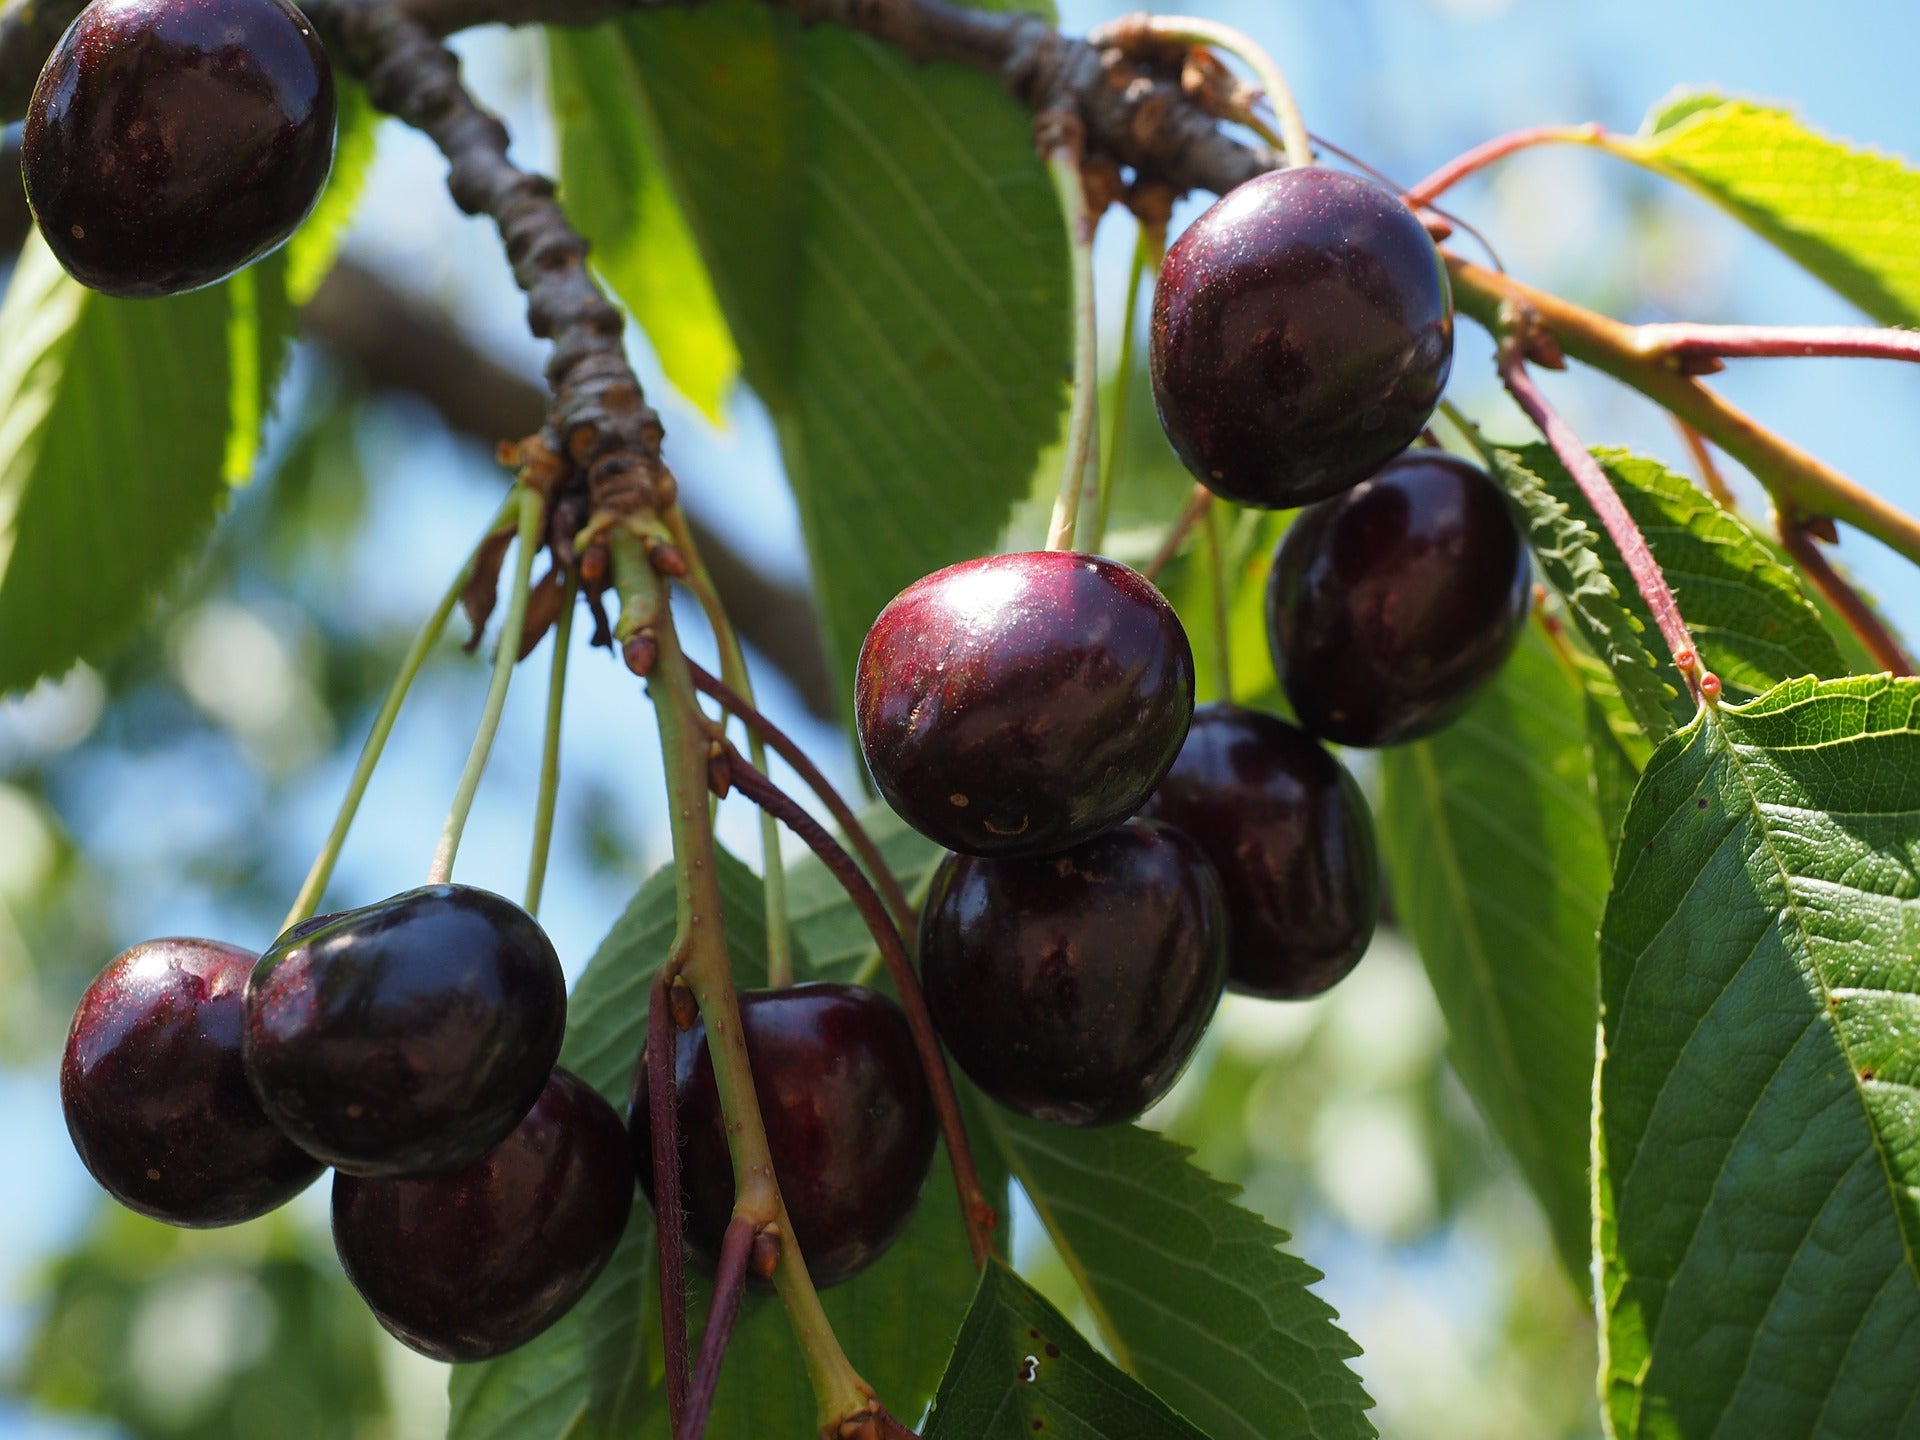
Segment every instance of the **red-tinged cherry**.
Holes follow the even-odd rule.
[[[237,1223],[271,1211],[310,1184],[323,1167],[289,1140],[264,1113],[246,1080],[241,1057],[242,1004],[255,953],[209,940],[177,938],[146,941],[116,956],[88,987],[74,1016],[61,1067],[61,1097],[75,1150],[98,1182],[123,1205],[153,1218],[179,1226],[208,1227]]]
[[[564,1315],[588,1289],[612,1256],[626,1225],[632,1202],[633,1179],[624,1128],[615,1109],[588,1084],[556,1067],[534,1106],[505,1139],[472,1163],[448,1173],[416,1179],[372,1179],[337,1173],[333,1187],[332,1230],[343,1269],[384,1328],[410,1347],[443,1362],[476,1361],[496,1356],[528,1342]]]
[[[467,886],[435,885],[402,894],[284,936],[259,962],[247,992],[244,1050],[248,1075],[268,1114],[306,1151],[351,1174],[389,1177],[426,1175],[467,1165],[506,1137],[538,1098],[560,1050],[566,1011],[565,980],[552,945],[532,917],[506,898]]]
[[[287,0],[94,0],[70,26],[46,62],[28,107],[22,141],[22,168],[28,199],[49,247],[71,275],[96,290],[136,297],[168,295],[211,285],[282,244],[314,206],[330,171],[335,135],[335,99],[329,62],[309,22]]]
[[[951,855],[937,869],[922,915],[919,940],[922,983],[937,1030],[958,1064],[982,1090],[1006,1107],[1038,1119],[1083,1127],[1132,1120],[1168,1091],[1186,1065],[1214,1013],[1227,973],[1227,921],[1219,883],[1202,850],[1187,835],[1164,825],[1137,819],[1070,851],[1049,857],[1003,860]]]
[[[907,1225],[929,1172],[938,1122],[906,1019],[894,1001],[862,986],[812,982],[780,990],[742,992],[739,997],[743,1031],[774,1167],[793,1230],[815,1286],[826,1287],[847,1280],[879,1259]],[[704,1021],[677,1039],[674,1075],[688,1241],[710,1259],[716,1258],[734,1204],[733,1174]],[[636,1077],[629,1117],[635,1168],[650,1199],[654,1193],[648,1082],[644,1058]]]
[[[1150,369],[1159,416],[1172,446],[1197,479],[1224,498],[1254,506],[1287,509],[1335,494],[1372,474],[1420,435],[1445,386],[1452,357],[1452,305],[1443,261],[1417,217],[1394,193],[1369,179],[1317,166],[1264,173],[1229,192],[1182,233],[1168,252],[1155,292],[1150,333]]]
[[[1525,544],[1500,492],[1483,472],[1463,460],[1429,449],[1405,455],[1356,489],[1306,510],[1289,529],[1277,551],[1268,591],[1269,638],[1277,673],[1303,727],[1323,739],[1359,748],[1397,745],[1436,732],[1458,716],[1503,664],[1519,637],[1531,601],[1530,564]]]
[[[1322,993],[1354,969],[1372,937],[1379,906],[1379,872],[1371,817],[1366,801],[1346,769],[1309,735],[1277,717],[1224,703],[1198,708],[1182,752],[1141,815],[1173,825],[1194,840],[1212,863],[1220,879],[1229,923],[1229,988],[1265,998],[1297,1000]]]
[[[866,636],[856,670],[856,719],[861,749],[877,787],[904,820],[948,849],[979,855],[1036,855],[1066,849],[1121,822],[1145,800],[1178,752],[1193,710],[1192,650],[1174,612],[1150,582],[1122,564],[1085,554],[1049,551],[994,556],[958,564],[916,581],[885,607]]]

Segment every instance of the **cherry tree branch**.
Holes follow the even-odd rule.
[[[1632,331],[1637,350],[1648,359],[1666,362],[1686,374],[1707,374],[1719,370],[1722,358],[1802,357],[1870,358],[1920,362],[1920,332],[1888,328],[1844,326],[1752,326],[1663,323],[1635,326]]]

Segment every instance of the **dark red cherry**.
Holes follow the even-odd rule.
[[[302,934],[298,926],[263,956],[248,987],[244,1052],[249,1077],[269,1114],[307,1151],[349,1173],[389,1177],[430,1174],[467,1165],[507,1136],[540,1094],[559,1052],[567,1012],[564,977],[552,946],[532,916],[502,896],[470,887],[439,884],[408,892],[361,909],[346,911]]]
[[[1498,489],[1483,472],[1463,460],[1428,449],[1402,456],[1369,482],[1305,511],[1289,529],[1277,551],[1268,591],[1269,638],[1277,673],[1303,727],[1321,738],[1359,748],[1396,745],[1433,733],[1461,714],[1479,688],[1497,673],[1518,639],[1530,602],[1530,563],[1523,540]]]
[[[1443,261],[1419,220],[1393,192],[1363,177],[1317,166],[1268,172],[1235,188],[1190,225],[1169,250],[1156,287],[1150,334],[1150,368],[1159,416],[1172,446],[1195,476],[1225,499],[1283,509],[1329,496],[1367,477],[1419,435],[1444,389],[1452,357],[1452,307]]]
[[[330,171],[335,136],[335,100],[329,62],[309,22],[286,0],[94,0],[69,27],[43,68],[28,107],[22,141],[23,176],[30,205],[51,251],[78,281],[109,294],[143,297],[173,294],[215,283],[285,242],[314,206]]]
[[[912,1214],[929,1171],[938,1124],[906,1019],[894,1001],[863,987],[833,982],[739,994],[743,1030],[774,1166],[797,1240],[815,1286],[837,1285],[874,1263],[898,1237]],[[703,1021],[677,1040],[675,1078],[688,1240],[710,1259],[716,1257],[734,1204],[733,1174]],[[653,1193],[649,1092],[644,1062],[637,1073],[629,1119],[635,1166],[649,1198]]]
[[[926,998],[941,1037],[967,1076],[1001,1104],[1035,1118],[1071,1125],[1097,1125],[1133,1119],[1169,1090],[1190,1058],[1216,1008],[1227,971],[1227,927],[1219,883],[1200,848],[1187,835],[1158,823],[1136,820],[1058,856],[1004,860],[949,855],[935,873],[920,925],[920,962]]]
[[[248,1085],[241,1061],[242,1006],[247,980],[257,958],[253,952],[203,939],[159,939],[132,947],[109,963],[84,994],[71,1025],[61,1068],[61,1093],[66,1122],[76,1150],[98,1182],[122,1204],[153,1218],[181,1226],[207,1227],[237,1223],[271,1211],[312,1182],[322,1168],[269,1121]]]
[[[954,565],[915,582],[884,607],[859,653],[855,719],[866,764],[883,796],[908,823],[949,849],[979,855],[1033,855],[1065,849],[1120,822],[1141,804],[1176,756],[1192,713],[1194,676],[1190,646],[1175,614],[1151,583],[1122,564],[1083,554],[1046,551],[995,556]]]
[[[464,1168],[423,1179],[374,1179],[336,1174],[331,1219],[337,1252],[347,1276],[386,1329],[411,1348],[442,1361],[473,1361],[494,1357],[529,1341],[565,1314],[589,1288],[615,1251],[629,1217],[633,1185],[625,1132],[615,1109],[589,1085],[557,1067],[534,1105],[507,1138]]]
[[[1366,802],[1348,772],[1312,737],[1277,717],[1225,703],[1198,708],[1181,754],[1141,814],[1179,828],[1199,845],[1219,874],[1229,925],[1229,988],[1276,1000],[1321,994],[1351,971],[1369,945],[1379,908],[1379,875],[1371,816]]]

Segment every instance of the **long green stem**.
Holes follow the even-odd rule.
[[[647,559],[635,534],[622,528],[609,536],[614,582],[624,601],[616,636],[622,643],[644,625],[651,631],[656,651],[647,677],[659,725],[674,857],[678,926],[671,962],[705,1018],[717,1092],[725,1119],[735,1181],[735,1213],[760,1227],[777,1226],[782,1242],[773,1280],[786,1308],[809,1375],[823,1429],[872,1410],[874,1394],[849,1363],[820,1304],[780,1196],[746,1050],[726,939],[709,806],[708,734],[674,626],[666,586]]]
[[[1092,247],[1095,222],[1086,194],[1077,151],[1068,145],[1051,149],[1046,159],[1067,224],[1070,246],[1074,325],[1073,384],[1061,485],[1053,512],[1047,548],[1058,550],[1072,549],[1090,455],[1097,442],[1096,416],[1098,373],[1096,304]]]
[[[1123,316],[1108,427],[1108,440],[1101,459],[1097,509],[1093,530],[1085,549],[1098,554],[1104,542],[1118,470],[1123,455],[1130,416],[1134,370],[1138,346],[1136,335],[1140,297],[1160,268],[1166,246],[1165,224],[1140,222]]]
[[[460,841],[496,735],[518,653],[526,612],[533,560],[545,514],[545,498],[529,487],[518,490],[517,558],[508,608],[498,644],[494,668],[481,720],[429,871],[428,884],[444,884],[450,879]]]
[[[1210,575],[1210,586],[1218,682],[1221,700],[1231,703],[1234,698],[1231,655],[1230,585],[1217,505],[1208,505],[1203,520]]]
[[[405,698],[449,620],[474,570],[480,552],[477,545],[413,640],[388,691],[360,753],[332,827],[282,925],[282,931],[315,914],[371,778],[379,762]],[[513,512],[515,500],[510,495],[483,532],[482,545]]]
[[[540,905],[551,845],[559,775],[561,731],[573,615],[578,598],[578,574],[568,573],[561,609],[554,628],[553,651],[541,769],[524,909],[537,916]]]

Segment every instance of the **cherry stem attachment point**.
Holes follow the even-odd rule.
[[[1127,37],[1149,37],[1163,42],[1208,47],[1236,56],[1250,68],[1277,120],[1277,140],[1289,167],[1311,166],[1314,162],[1311,138],[1289,82],[1270,54],[1248,35],[1232,27],[1207,19],[1185,16],[1140,15],[1127,17],[1102,30],[1101,35],[1117,32]]]
[[[894,926],[876,892],[850,856],[809,813],[730,746],[728,756],[731,780],[743,794],[776,816],[809,846],[840,882],[860,912],[887,963],[907,1019],[938,1115],[976,1268],[985,1266],[992,1252],[990,1233],[997,1219],[981,1187],[949,1071],[902,934]]]
[[[1096,299],[1092,246],[1098,216],[1092,213],[1081,168],[1081,151],[1078,144],[1058,144],[1044,156],[1066,220],[1070,247],[1074,333],[1072,391],[1060,489],[1054,506],[1047,543],[1049,550],[1072,550],[1090,463],[1098,476],[1097,435],[1098,364]]]
[[[555,622],[547,711],[535,819],[524,908],[532,915],[538,915],[551,846],[559,776],[561,731],[573,616],[577,602],[579,583],[577,572],[568,572],[560,611]]]
[[[1153,582],[1175,557],[1193,530],[1207,516],[1215,498],[1212,491],[1202,484],[1196,483],[1185,506],[1165,535],[1159,548],[1141,572],[1144,578]]]
[[[1910,676],[1915,673],[1911,659],[1892,630],[1864,598],[1825,557],[1806,521],[1779,509],[1776,524],[1781,543],[1807,577],[1840,616],[1878,665],[1893,676]]]
[[[1546,126],[1527,128],[1494,138],[1452,159],[1403,194],[1404,203],[1417,210],[1425,207],[1461,180],[1495,162],[1521,150],[1545,144],[1595,145],[1603,143],[1607,132],[1596,123],[1577,126]]]
[[[360,805],[409,690],[445,628],[472,574],[485,541],[513,516],[518,498],[510,494],[483,532],[482,538],[416,635],[404,657],[364,743],[332,827],[281,927],[283,931],[315,914]]]
[[[429,884],[443,884],[450,880],[457,852],[499,725],[523,633],[533,562],[545,516],[545,499],[538,491],[524,486],[518,492],[517,557],[509,604],[497,646],[494,669],[478,728],[427,878]]]
[[[744,1216],[733,1216],[724,1234],[716,1269],[712,1298],[685,1410],[674,1430],[675,1440],[701,1440],[713,1405],[721,1366],[740,1310],[755,1233],[754,1223]]]
[[[687,1292],[685,1273],[685,1219],[682,1198],[675,1082],[677,1030],[671,1014],[669,980],[664,967],[652,980],[643,1063],[646,1067],[663,1343],[670,1426],[677,1433],[687,1407],[689,1384]]]
[[[1536,385],[1528,371],[1517,338],[1510,333],[1500,339],[1499,372],[1509,392],[1546,439],[1563,466],[1569,471],[1614,543],[1671,652],[1697,699],[1698,685],[1695,669],[1680,658],[1692,659],[1697,649],[1664,575],[1633,518],[1619,498],[1605,472]]]
[[[865,865],[871,879],[885,901],[893,921],[903,933],[912,931],[917,923],[914,907],[879,849],[854,812],[801,747],[750,702],[690,659],[687,667],[696,687],[744,724],[749,734],[771,746],[793,769],[826,806]],[[764,763],[755,755],[753,763],[764,771]]]

